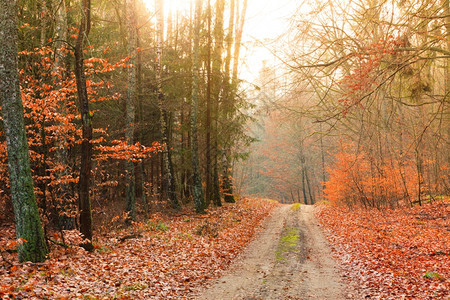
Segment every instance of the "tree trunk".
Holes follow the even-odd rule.
[[[321,186],[322,190],[321,194],[323,197],[323,192],[325,188],[326,178],[325,158],[325,154],[323,141],[322,124],[320,124],[320,139],[321,157],[321,164],[322,182]]]
[[[219,175],[219,169],[218,165],[219,155],[218,127],[219,111],[219,106],[222,80],[221,71],[224,36],[223,28],[225,1],[223,0],[216,0],[216,21],[214,30],[215,43],[212,64],[213,88],[213,100],[214,102],[212,115],[214,118],[213,139],[214,138],[212,150],[213,168],[212,181],[213,179],[211,198],[216,206],[221,206]]]
[[[133,145],[134,143],[135,106],[136,92],[136,62],[137,40],[137,36],[136,32],[137,28],[136,21],[136,7],[135,0],[127,0],[127,10],[128,16],[127,20],[128,30],[128,57],[130,58],[129,62],[131,65],[128,69],[127,98],[126,107],[126,127],[125,138],[128,145]],[[136,220],[135,197],[135,172],[134,163],[131,157],[128,157],[126,161],[126,179],[127,183],[126,198],[126,212],[127,210],[129,220]]]
[[[233,73],[232,77],[233,79],[233,85],[234,87],[237,83],[238,67],[239,63],[240,49],[244,24],[245,20],[246,13],[248,0],[244,0],[243,5],[242,11],[240,14],[239,26],[236,26],[236,33],[234,50]]]
[[[211,11],[211,5],[210,0],[208,0],[208,36],[207,59],[206,64],[207,80],[206,103],[206,125],[205,123],[206,131],[206,164],[205,168],[206,186],[206,208],[210,203],[212,198],[211,195],[213,189],[212,182],[213,182],[211,174],[212,173],[211,140],[211,133],[212,129],[211,122],[211,50],[212,46],[211,27],[212,20]]]
[[[315,202],[315,198],[313,192],[311,188],[311,185],[308,174],[308,170],[305,166],[305,177],[307,185],[309,195],[310,199],[310,204],[314,204]]]
[[[198,124],[197,118],[198,114],[199,82],[199,67],[200,63],[199,58],[200,28],[202,5],[202,0],[196,0],[195,9],[195,18],[193,64],[192,98],[191,107],[191,144],[192,158],[193,180],[193,191],[194,201],[197,213],[204,213],[205,205],[202,188],[202,182],[200,173],[198,147]]]
[[[302,190],[304,202],[307,206],[308,202],[306,190],[305,175],[305,171],[303,167],[302,168]]]
[[[28,146],[25,129],[22,104],[19,83],[17,49],[18,31],[17,15],[18,13],[17,0],[0,0],[0,38],[3,42],[0,46],[0,101],[2,108],[6,137],[10,184],[11,196],[14,212],[17,238],[24,241],[18,245],[19,262],[25,261],[40,262],[45,260],[48,253],[34,191],[28,152]]]
[[[223,169],[222,186],[224,197],[224,201],[228,203],[234,203],[236,202],[233,194],[232,177],[232,170],[231,165],[229,161],[230,160],[229,155],[226,154],[232,152],[228,149],[224,149],[223,152],[223,160],[222,162],[224,170]]]
[[[223,85],[223,93],[222,102],[223,109],[221,109],[225,114],[225,120],[231,120],[234,113],[234,98],[233,87],[230,86],[230,79],[231,57],[233,41],[234,26],[235,4],[235,0],[231,0],[230,5],[230,11],[228,31],[226,38],[226,43],[227,47],[226,49],[225,68],[224,73],[225,73]],[[231,157],[230,153],[232,141],[228,140],[228,145],[223,150],[223,159],[222,163],[223,169],[222,186],[224,197],[224,201],[228,203],[235,203],[232,186],[232,170],[230,161]],[[228,139],[232,139],[231,133]]]
[[[163,166],[163,176],[165,197],[168,198],[173,208],[179,209],[180,205],[177,198],[175,184],[175,180],[173,172],[173,166],[171,156],[171,148],[169,134],[169,128],[168,124],[169,118],[169,114],[165,104],[163,103],[164,97],[162,86],[162,72],[161,67],[164,30],[163,0],[155,0],[155,4],[157,20],[157,56],[156,73],[158,106],[160,111],[160,120],[162,140],[163,148],[162,152]]]
[[[142,54],[140,50],[137,54],[136,68],[137,86],[137,96],[138,108],[139,128],[140,126],[139,133],[139,140],[141,144],[144,144],[144,137],[143,133],[142,126],[144,122],[142,88]],[[148,214],[149,212],[149,205],[147,199],[146,179],[145,166],[145,161],[143,160],[139,163],[140,181],[139,183],[141,188],[141,200],[143,204],[145,213]],[[140,33],[139,28],[137,28],[136,35],[136,42],[137,48],[140,48]]]
[[[447,51],[450,51],[450,0],[444,0],[444,15],[446,16],[445,21],[446,33]],[[450,59],[447,58],[446,61],[447,64],[445,70],[445,75],[446,79],[445,84],[445,95],[442,101],[447,105],[443,106],[448,108],[450,93]],[[449,137],[450,135],[450,122],[446,121],[444,127],[444,136]],[[446,189],[442,192],[448,194],[450,191],[447,184],[449,177],[447,172],[447,176],[444,177],[443,182]],[[445,164],[450,166],[450,151],[446,151],[446,160]]]
[[[86,78],[84,70],[84,62],[83,51],[86,40],[90,30],[90,8],[91,4],[90,0],[82,0],[81,22],[75,48],[75,71],[78,99],[79,108],[81,116],[82,128],[81,159],[81,165],[79,183],[80,193],[79,191],[80,219],[80,231],[86,240],[82,245],[85,249],[89,251],[93,250],[92,239],[92,219],[91,204],[89,196],[90,184],[90,175],[92,167],[92,146],[91,142],[92,138],[92,116],[89,107],[89,102],[87,90]]]
[[[70,197],[69,185],[64,182],[70,176],[69,163],[69,154],[67,146],[67,140],[65,132],[62,132],[58,137],[60,144],[56,151],[56,157],[57,163],[61,165],[62,169],[56,175],[60,182],[59,186],[56,192],[59,209],[58,221],[61,228],[69,230],[75,228],[75,218],[73,217],[74,207],[75,203],[72,202],[73,197]],[[58,5],[56,14],[55,29],[55,59],[54,70],[56,74],[61,74],[63,78],[67,78],[68,74],[68,70],[66,68],[66,62],[67,58],[64,51],[65,45],[64,43],[68,40],[68,27],[65,0],[61,0]],[[62,100],[58,101],[58,106],[59,112],[63,117],[67,116],[67,105],[66,98]],[[59,81],[58,77],[55,75],[55,82]],[[64,127],[63,122],[59,126]]]

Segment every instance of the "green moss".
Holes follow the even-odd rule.
[[[128,286],[126,286],[125,289],[127,291],[134,291],[143,290],[148,288],[148,285],[147,284],[138,283]]]
[[[60,270],[60,273],[64,276],[65,276],[69,277],[74,275],[76,273],[72,270],[74,269],[68,268],[66,269],[64,269]]]
[[[100,247],[96,248],[96,251],[99,253],[111,253],[112,251],[113,250],[109,248],[104,246],[98,246]]]
[[[169,230],[169,226],[165,224],[162,222],[157,223],[157,224],[150,220],[145,224],[144,229],[144,230],[151,231],[162,231],[164,232]]]
[[[442,278],[443,277],[439,274],[435,272],[426,272],[424,276],[422,277],[429,279],[436,279],[441,280]]]
[[[287,228],[287,232],[281,237],[276,254],[276,259],[279,260],[284,260],[286,259],[284,255],[289,252],[293,251],[296,247],[299,239],[299,229],[295,228]]]
[[[314,203],[317,205],[330,205],[330,202],[327,200],[321,200],[321,201]]]
[[[284,247],[289,247],[287,248],[294,247],[295,247],[297,243],[299,237],[299,233],[298,229],[294,228],[294,229],[289,230],[289,232],[281,238],[281,242]]]
[[[300,209],[301,203],[294,203],[293,205],[292,203],[291,210],[296,211]]]
[[[179,239],[184,240],[192,241],[194,238],[191,233],[179,233],[178,236]]]
[[[276,260],[279,261],[287,259],[283,256],[283,252],[281,250],[277,250],[276,253]]]
[[[158,223],[156,227],[156,230],[159,230],[164,232],[169,230],[169,229],[168,225],[167,225],[163,223]]]

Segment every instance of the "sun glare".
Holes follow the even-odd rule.
[[[189,13],[190,9],[193,4],[193,0],[164,0],[164,13],[167,17],[170,12],[174,13],[179,12],[183,13],[184,12]],[[155,5],[155,0],[144,0],[144,2],[147,7],[150,11],[154,11]]]
[[[276,64],[276,59],[271,50],[261,44],[275,39],[287,31],[289,27],[289,20],[303,1],[291,0],[248,0],[248,3],[242,41],[243,45],[242,49],[241,58],[243,64],[240,70],[240,77],[245,80],[251,82],[255,81],[264,63],[272,66]],[[164,14],[166,17],[171,13],[189,14],[194,4],[195,0],[164,0]],[[150,11],[154,11],[155,7],[155,0],[143,0]],[[211,4],[214,10],[215,0],[211,0]],[[203,6],[207,5],[207,0],[203,0]],[[239,0],[241,7],[243,1]]]

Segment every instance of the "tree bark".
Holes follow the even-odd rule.
[[[224,73],[225,73],[223,85],[223,104],[222,102],[223,109],[221,109],[225,114],[225,120],[231,120],[234,113],[234,95],[230,80],[231,74],[230,75],[232,49],[233,41],[235,6],[235,0],[231,0],[230,5],[230,11],[228,31],[226,38],[226,49],[225,68]],[[228,140],[229,145],[223,148],[223,156],[222,165],[223,169],[222,184],[222,188],[224,196],[224,201],[228,203],[235,203],[232,186],[232,170],[230,161],[231,157],[230,153],[231,149],[230,148],[232,141]],[[231,135],[227,138],[232,139]]]
[[[126,128],[125,137],[126,141],[129,146],[134,144],[135,116],[136,84],[136,62],[137,40],[137,36],[136,32],[137,28],[136,19],[136,5],[135,0],[127,0],[127,11],[128,19],[127,17],[128,37],[128,52],[129,62],[131,65],[128,69],[127,98],[126,105]],[[128,214],[128,220],[136,220],[135,197],[135,173],[134,162],[132,161],[132,157],[128,157],[126,161],[126,179],[127,183],[126,198],[126,210]]]
[[[193,191],[194,201],[197,213],[204,213],[205,203],[203,196],[201,175],[200,174],[198,147],[198,124],[197,118],[198,114],[199,88],[199,67],[200,63],[199,58],[200,34],[201,18],[202,4],[202,0],[196,0],[195,9],[194,41],[193,64],[192,96],[191,109],[191,144],[192,158],[193,180]]]
[[[142,93],[142,55],[141,51],[137,52],[136,65],[137,94],[138,110],[139,126],[141,127],[139,131],[139,139],[142,145],[144,143],[144,136],[142,128],[142,124],[144,123],[143,100]],[[147,200],[146,178],[145,165],[145,160],[143,160],[139,163],[140,181],[139,183],[141,188],[141,200],[143,204],[146,215],[149,211],[149,204]],[[137,28],[136,35],[136,42],[137,48],[140,48],[140,33],[139,28]],[[153,177],[151,180],[153,181]]]
[[[28,144],[25,131],[23,112],[19,83],[17,48],[18,32],[17,16],[18,12],[17,1],[13,0],[0,0],[0,38],[3,42],[0,46],[0,101],[2,108],[4,124],[6,135],[11,197],[14,211],[17,239],[24,239],[18,246],[19,261],[25,261],[40,262],[45,260],[48,253],[34,191],[28,152]]]
[[[212,115],[214,119],[214,125],[212,129],[214,139],[212,148],[213,170],[212,178],[213,182],[212,186],[211,199],[216,206],[221,206],[220,188],[219,179],[219,169],[218,165],[219,161],[218,121],[219,117],[219,107],[221,88],[222,77],[221,74],[222,56],[223,50],[224,34],[223,30],[225,2],[224,0],[217,0],[215,9],[216,11],[216,20],[214,30],[215,43],[212,64],[213,88],[213,110]]]
[[[91,0],[82,0],[81,22],[75,48],[75,71],[78,99],[79,110],[81,115],[82,129],[81,158],[81,165],[79,183],[80,228],[80,232],[84,235],[85,240],[82,246],[89,251],[93,250],[92,239],[92,219],[91,204],[89,195],[90,187],[90,175],[92,167],[92,146],[91,142],[92,138],[92,117],[89,106],[89,102],[87,90],[86,77],[84,70],[84,57],[83,52],[84,46],[90,31],[90,14]]]
[[[313,192],[311,188],[311,185],[308,174],[308,168],[305,167],[305,177],[308,189],[308,191],[310,198],[310,204],[314,204],[315,202],[315,198]]]
[[[162,88],[162,54],[164,30],[163,0],[155,0],[155,4],[157,20],[157,57],[156,70],[157,92],[158,105],[160,112],[160,121],[162,140],[163,148],[162,152],[163,166],[163,176],[165,197],[169,198],[172,208],[179,209],[180,205],[177,198],[175,184],[175,180],[173,172],[173,166],[171,156],[171,148],[169,134],[169,125],[168,127],[169,114],[165,104],[163,103],[164,95]]]
[[[450,53],[450,0],[444,0],[444,15],[446,16],[445,20],[447,49]],[[447,58],[446,60],[447,66],[446,64],[445,75],[446,79],[445,84],[445,95],[442,100],[445,105],[443,106],[448,108],[450,95],[450,59]],[[444,136],[450,137],[450,122],[446,121],[444,127]],[[447,181],[444,178],[443,183],[446,188],[443,192],[448,194],[449,190],[448,185],[444,182],[448,182],[449,177],[448,172],[446,177]],[[445,164],[450,165],[450,151],[447,151],[446,160]]]
[[[308,202],[306,191],[305,175],[305,171],[303,167],[302,168],[302,190],[304,202],[307,206]]]
[[[232,80],[233,78],[233,86],[237,85],[238,67],[239,63],[240,49],[242,37],[243,29],[244,26],[247,7],[248,0],[244,0],[242,10],[240,14],[239,25],[240,26],[236,26],[236,33],[234,50],[233,71]]]
[[[67,140],[66,133],[62,130],[61,134],[58,137],[60,144],[56,151],[56,158],[57,162],[61,167],[61,171],[57,172],[56,176],[60,179],[60,183],[56,192],[59,209],[58,221],[61,228],[69,230],[74,229],[76,222],[73,216],[76,209],[69,192],[70,187],[65,181],[70,176],[69,167],[69,153],[67,145]],[[58,4],[56,13],[55,28],[55,57],[54,70],[56,74],[61,74],[65,80],[68,76],[68,70],[66,69],[67,59],[64,49],[67,41],[68,31],[67,16],[65,0],[61,0]],[[58,101],[58,106],[59,112],[63,117],[67,116],[67,99],[62,99]],[[58,77],[55,75],[55,82],[59,81]],[[61,122],[59,126],[63,127],[65,125]]]
[[[212,129],[211,122],[211,62],[211,51],[212,45],[211,28],[212,18],[211,9],[211,5],[210,0],[208,0],[208,36],[207,59],[206,64],[207,80],[206,103],[206,125],[205,123],[206,131],[206,164],[205,168],[206,186],[206,208],[210,203],[212,198],[211,195],[213,189],[212,184],[213,181],[211,176],[212,172],[211,141],[211,133]]]

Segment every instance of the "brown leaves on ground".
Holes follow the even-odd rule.
[[[356,284],[367,298],[386,299],[448,299],[450,292],[450,251],[449,247],[450,239],[450,203],[444,201],[411,208],[386,209],[382,210],[372,209],[368,210],[356,208],[352,209],[327,205],[319,205],[316,211],[317,216],[344,267],[345,277]]]
[[[96,250],[90,254],[79,247],[66,248],[55,246],[48,261],[42,264],[27,264],[19,265],[15,256],[8,254],[13,266],[0,258],[0,298],[5,299],[35,298],[68,299],[76,298],[91,299],[162,299],[180,298],[187,295],[211,278],[218,277],[222,271],[250,240],[262,221],[277,204],[273,202],[244,199],[237,204],[212,209],[205,215],[198,215],[188,212],[174,216],[155,214],[145,223],[138,223],[127,229],[110,232],[98,237],[95,243]],[[0,247],[6,247],[7,239],[3,238],[6,228],[0,241]],[[14,238],[10,231],[9,237]]]

